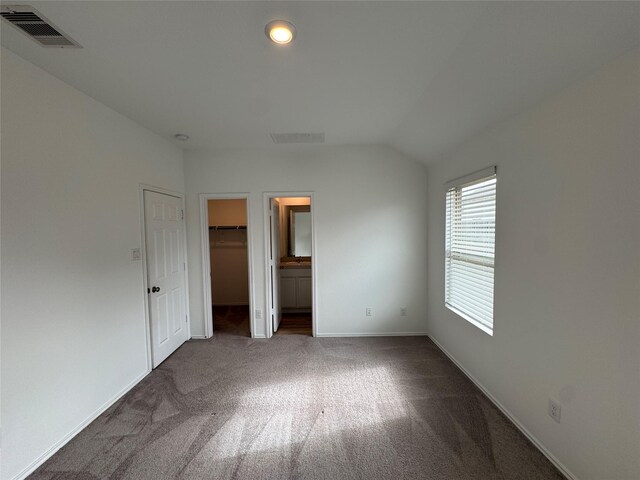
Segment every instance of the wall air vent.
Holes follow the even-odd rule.
[[[0,16],[10,24],[42,46],[49,48],[82,48],[79,44],[54,25],[34,8],[28,5],[2,5],[0,8]]]
[[[271,137],[274,143],[279,144],[289,144],[312,143],[325,143],[325,133],[279,133],[277,134],[270,134]]]

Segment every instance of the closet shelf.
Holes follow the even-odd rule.
[[[248,229],[246,225],[240,225],[236,226],[209,226],[209,230],[244,230]]]

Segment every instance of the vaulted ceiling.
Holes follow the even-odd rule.
[[[425,163],[471,136],[566,87],[611,60],[640,44],[640,2],[332,2],[80,1],[28,2],[82,45],[83,49],[46,49],[2,22],[2,45],[106,105],[167,138],[178,132],[192,136],[184,148],[207,149],[244,147],[287,148],[273,144],[270,133],[324,132],[327,144],[385,144]],[[272,19],[286,19],[298,28],[294,44],[283,47],[269,43],[264,33],[264,25]]]

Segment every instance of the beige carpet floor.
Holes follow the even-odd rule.
[[[315,338],[297,335],[281,335],[268,340],[254,340],[230,331],[219,330],[211,340],[189,341],[29,477],[33,480],[94,479],[321,479],[547,480],[564,478],[473,385],[427,337],[346,338]]]

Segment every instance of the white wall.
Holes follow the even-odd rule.
[[[204,335],[203,314],[203,297],[198,194],[248,192],[252,240],[255,307],[266,313],[263,220],[263,192],[312,191],[317,243],[314,264],[317,271],[317,325],[319,334],[351,334],[424,332],[426,313],[426,189],[426,168],[389,149],[381,147],[322,147],[263,150],[238,150],[203,153],[192,152],[185,155],[185,173],[187,193],[187,217],[192,330],[193,335]],[[257,321],[255,335],[265,336],[264,321]],[[408,307],[409,317],[400,317],[400,306]],[[373,308],[374,317],[364,317],[367,305]]]
[[[623,57],[562,94],[472,140],[429,169],[429,332],[570,471],[581,480],[639,479],[640,473],[640,245],[640,51]],[[494,337],[490,337],[444,307],[444,182],[492,164],[498,164],[495,311]],[[556,424],[547,414],[547,400],[550,395],[562,403],[562,424]]]
[[[16,478],[106,404],[142,377],[147,372],[147,364],[141,263],[130,261],[130,249],[141,246],[138,183],[147,183],[182,192],[184,188],[182,153],[169,143],[7,51],[1,49],[2,153],[2,372],[2,479]]]

